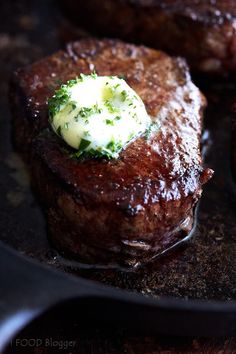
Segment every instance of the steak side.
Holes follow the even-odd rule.
[[[182,238],[191,230],[193,219],[193,209],[202,194],[202,185],[212,176],[212,171],[203,168],[200,147],[200,141],[202,126],[202,114],[205,103],[204,97],[192,82],[185,61],[179,58],[172,58],[162,52],[113,40],[101,40],[87,39],[69,44],[66,49],[17,72],[12,80],[11,93],[14,133],[17,147],[28,160],[32,174],[32,182],[42,201],[48,218],[51,240],[54,246],[62,252],[87,262],[113,262],[132,265],[137,265],[150,259],[156,254],[168,248]],[[140,137],[123,150],[118,159],[97,159],[77,160],[71,157],[69,148],[51,130],[48,122],[47,101],[59,84],[77,76],[81,73],[88,74],[95,69],[98,75],[124,75],[128,84],[135,90],[142,99],[150,116],[158,119],[161,127],[150,139]]]

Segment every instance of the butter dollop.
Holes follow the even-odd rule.
[[[147,131],[152,123],[142,100],[132,88],[127,84],[125,80],[116,76],[100,76],[93,73],[89,75],[80,74],[80,77],[69,81],[60,87],[48,101],[49,113],[49,119],[53,129],[68,145],[76,150],[74,154],[78,157],[83,154],[92,157],[100,157],[105,156],[109,158],[117,158],[122,150],[131,142]]]

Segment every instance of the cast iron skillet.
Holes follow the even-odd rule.
[[[0,16],[0,22],[7,35],[3,38],[0,32],[0,70],[2,79],[0,83],[0,194],[0,301],[0,341],[2,348],[13,335],[33,319],[49,308],[65,301],[75,301],[75,309],[82,324],[86,322],[137,329],[144,333],[161,333],[177,335],[235,335],[236,331],[236,192],[230,164],[231,148],[231,140],[236,138],[231,133],[231,123],[232,115],[230,108],[236,97],[236,86],[234,81],[210,82],[198,81],[199,86],[207,96],[209,104],[205,117],[205,126],[209,134],[205,135],[207,143],[203,143],[206,164],[215,170],[215,175],[211,182],[206,186],[199,209],[196,228],[193,236],[186,247],[134,272],[125,272],[121,270],[81,268],[78,264],[66,262],[48,244],[44,217],[28,185],[24,167],[11,145],[10,132],[10,116],[7,98],[7,82],[13,69],[33,61],[57,49],[57,28],[54,17],[55,9],[50,2],[26,1],[21,0],[13,10],[5,1]],[[26,21],[26,15],[35,21],[31,23]]]
[[[24,326],[49,308],[67,300],[80,299],[76,306],[81,306],[79,314],[79,321],[84,324],[86,322],[119,327],[140,331],[144,333],[155,333],[179,335],[197,335],[201,336],[222,335],[236,335],[236,303],[209,302],[166,298],[154,299],[102,285],[98,283],[67,275],[37,263],[20,255],[1,244],[0,249],[0,273],[1,285],[0,320],[0,351],[6,345],[12,336]]]
[[[212,140],[216,143],[214,147],[203,147],[208,150],[206,156],[218,175],[206,191],[198,212],[198,223],[190,243],[183,248],[139,270],[126,272],[121,270],[82,268],[77,264],[67,262],[51,248],[47,241],[44,217],[30,190],[22,162],[12,149],[9,138],[9,123],[0,133],[1,146],[5,152],[0,172],[1,177],[0,190],[2,197],[0,214],[1,218],[0,227],[1,238],[5,243],[0,242],[0,297],[0,351],[15,334],[28,323],[48,309],[65,301],[74,301],[79,321],[100,326],[113,326],[135,330],[148,334],[155,333],[173,335],[215,336],[236,335],[235,266],[234,228],[235,224],[235,189],[228,157],[230,150],[229,146],[230,130],[229,117],[223,115],[220,109],[218,113],[223,120],[212,130],[210,122],[212,116],[217,119],[215,110],[206,114]],[[219,201],[221,214],[214,219],[216,209],[211,208]],[[93,281],[95,280],[118,286],[123,290]],[[223,162],[218,158],[224,145]],[[223,88],[227,94],[232,90],[227,85]],[[216,229],[212,238],[212,224]],[[216,92],[218,85],[208,95]],[[183,277],[188,280],[181,285]],[[83,279],[85,277],[93,279],[92,281]],[[6,243],[10,244],[13,248],[7,247]],[[220,131],[223,124],[225,131]],[[221,237],[220,246],[217,240]],[[223,228],[220,233],[219,224]],[[202,278],[206,282],[201,285]]]

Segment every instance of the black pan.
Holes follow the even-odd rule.
[[[58,39],[60,17],[56,12],[56,5],[50,2],[26,1],[3,3],[0,15],[1,30],[0,37],[0,70],[1,74],[0,89],[1,108],[0,119],[0,196],[0,278],[0,342],[3,346],[13,334],[45,310],[63,301],[73,301],[80,321],[102,325],[125,327],[148,333],[152,332],[179,335],[236,335],[236,194],[231,162],[231,144],[235,137],[231,131],[231,122],[235,116],[231,109],[236,96],[236,83],[231,79],[205,81],[199,78],[193,78],[208,97],[209,104],[205,119],[205,128],[203,147],[206,164],[215,170],[215,176],[205,189],[198,211],[197,224],[192,237],[185,245],[152,263],[134,271],[107,268],[99,269],[83,266],[77,263],[68,261],[51,248],[48,242],[44,216],[31,191],[24,165],[12,147],[10,136],[10,116],[7,97],[7,82],[13,69],[37,59],[57,49],[60,45]]]
[[[0,351],[19,330],[50,307],[55,306],[64,301],[69,300],[74,301],[74,311],[78,314],[78,318],[84,326],[92,323],[97,326],[106,326],[138,331],[147,334],[193,335],[205,336],[220,335],[236,335],[236,302],[225,303],[212,301],[208,302],[193,300],[173,299],[164,297],[157,300],[133,293],[102,285],[98,283],[67,275],[44,266],[19,255],[14,251],[1,245],[0,252],[0,277],[2,286],[1,290],[0,317]]]

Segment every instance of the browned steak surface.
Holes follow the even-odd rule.
[[[145,260],[174,243],[183,236],[180,231],[190,231],[192,224],[192,210],[202,192],[202,185],[211,177],[211,170],[203,170],[200,149],[200,140],[202,125],[202,110],[205,105],[205,100],[196,86],[192,83],[184,60],[170,57],[161,52],[141,46],[135,46],[118,41],[108,40],[99,41],[90,39],[69,44],[66,50],[57,53],[16,73],[12,87],[14,126],[17,145],[21,150],[25,148],[30,151],[33,182],[46,206],[52,241],[56,247],[68,253],[72,253],[87,261],[98,261],[111,260],[133,264]],[[43,129],[48,127],[47,98],[51,96],[59,80],[64,82],[82,73],[89,74],[94,68],[99,75],[124,75],[128,83],[141,97],[149,114],[158,118],[161,127],[149,141],[142,136],[132,143],[123,151],[118,159],[90,159],[79,161],[70,157],[69,148],[49,129]]]
[[[232,71],[236,71],[236,5],[235,0],[148,0],[106,0],[102,1],[92,0],[83,1],[67,0],[60,0],[64,12],[75,22],[89,31],[98,34],[115,37],[138,42],[160,49],[166,50],[171,54],[184,56],[194,70],[198,70],[210,73],[228,73]]]

